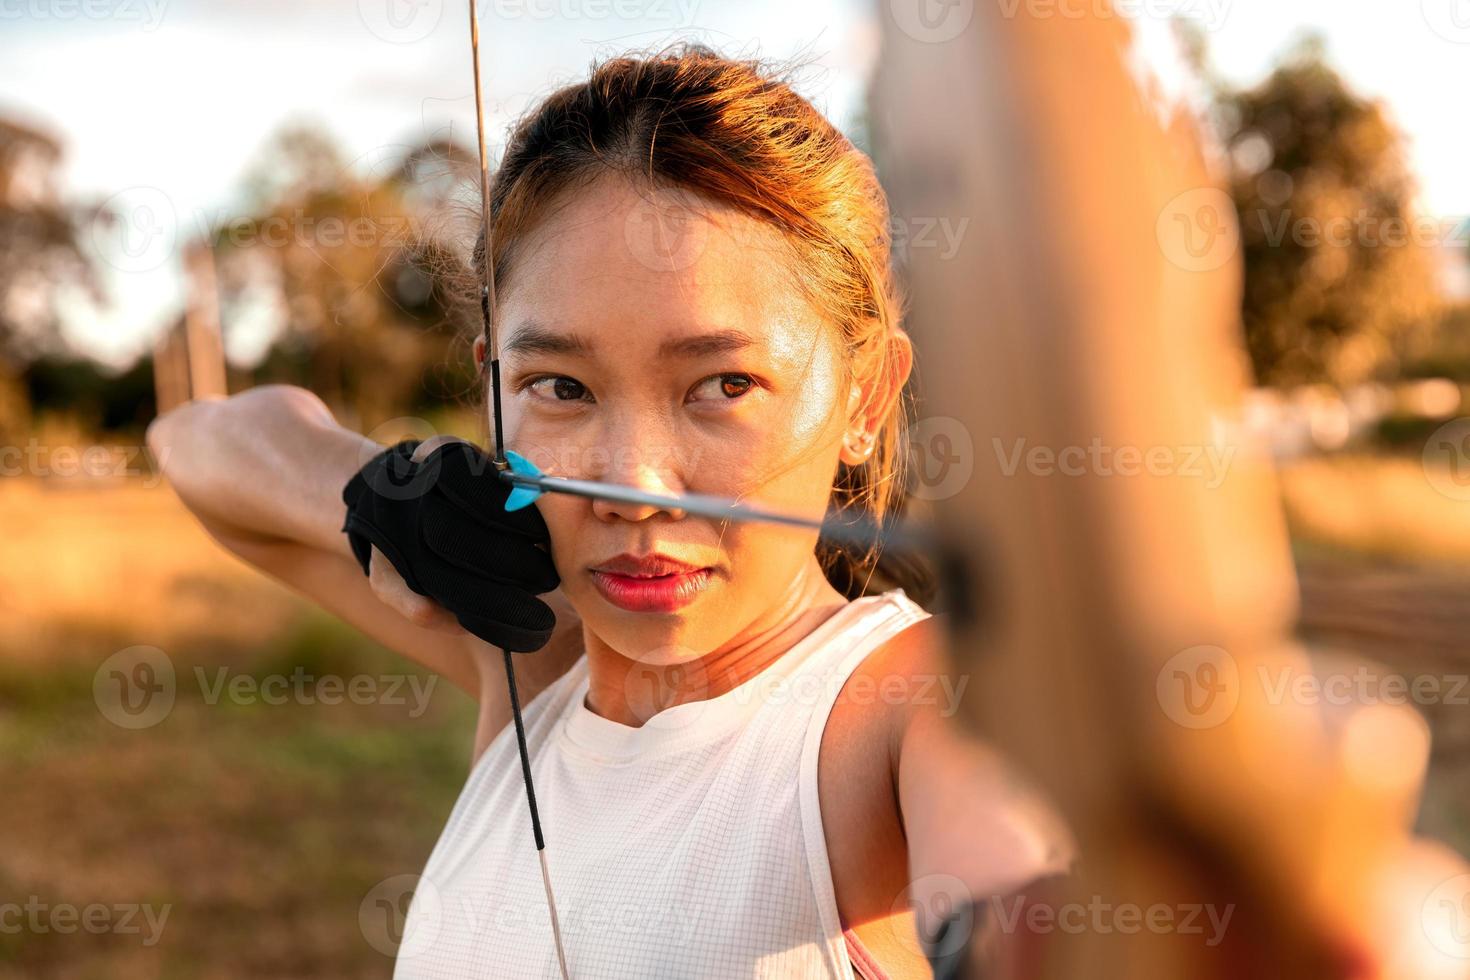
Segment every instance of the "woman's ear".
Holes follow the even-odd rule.
[[[903,330],[895,328],[887,339],[882,362],[866,383],[854,383],[849,398],[849,426],[843,442],[840,460],[850,466],[858,466],[866,462],[876,446],[878,433],[900,396],[911,372],[913,363],[912,342]]]
[[[473,356],[478,369],[483,370],[485,365],[486,352],[487,348],[487,337],[482,333],[476,337],[473,346]]]

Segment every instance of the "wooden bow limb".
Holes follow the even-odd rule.
[[[995,976],[1118,978],[1462,976],[1463,968],[1426,940],[1418,904],[1459,868],[1453,859],[1405,860],[1418,851],[1408,831],[1427,754],[1427,730],[1411,710],[1380,705],[1335,713],[1277,697],[1261,679],[1311,670],[1290,636],[1296,596],[1288,543],[1267,458],[1244,440],[1238,406],[1249,375],[1237,328],[1242,271],[1233,208],[1207,172],[1196,127],[1141,87],[1132,66],[1130,26],[1103,5],[959,4],[971,21],[953,37],[889,17],[877,91],[878,152],[901,219],[969,221],[958,252],[911,247],[909,285],[925,415],[960,419],[973,439],[974,477],[936,508],[940,529],[959,540],[984,541],[987,616],[954,624],[952,668],[972,675],[965,715],[974,728],[1038,779],[1058,803],[1080,843],[1078,870],[1035,899],[1052,908],[1135,905],[1173,910],[1175,927],[1090,920],[1080,929],[1011,927]],[[1234,910],[1219,942],[1177,927],[1189,905]],[[1132,475],[1100,462],[1092,447],[1142,453]],[[1214,452],[1224,471],[1193,474],[1186,464]]]

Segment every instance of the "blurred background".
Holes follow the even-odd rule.
[[[363,0],[325,4],[110,0],[73,5],[36,0],[0,8],[0,622],[1,901],[24,911],[0,922],[0,977],[389,976],[395,935],[374,909],[424,862],[467,771],[472,703],[222,553],[182,509],[142,444],[147,421],[180,401],[274,382],[304,385],[327,400],[343,423],[389,442],[407,427],[478,435],[469,347],[473,334],[434,273],[459,260],[475,215],[473,103],[465,10],[454,0]],[[1194,102],[1215,147],[1229,201],[1200,200],[1177,233],[1161,215],[1160,245],[1182,264],[1245,260],[1242,340],[1256,373],[1243,424],[1274,453],[1301,580],[1301,637],[1322,654],[1351,653],[1382,663],[1430,722],[1436,740],[1419,828],[1470,853],[1470,181],[1470,134],[1453,109],[1470,80],[1470,16],[1455,1],[1367,5],[1292,0],[1120,3],[1134,22],[1139,70]],[[865,106],[881,30],[906,0],[788,3],[742,0],[523,1],[485,4],[483,30],[492,141],[537,98],[583,74],[594,58],[686,40],[793,64],[796,85],[884,167]],[[986,434],[921,424],[914,444],[915,494],[933,499],[953,491],[955,472],[1005,464]],[[895,253],[949,248],[985,215],[895,216]]]

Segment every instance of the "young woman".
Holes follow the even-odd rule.
[[[813,532],[750,524],[722,525],[678,511],[547,494],[538,500],[561,589],[549,595],[559,627],[543,650],[517,657],[525,719],[568,965],[572,977],[927,977],[913,908],[998,895],[1066,866],[1068,842],[1046,809],[951,723],[965,679],[946,676],[919,578],[882,578],[877,556],[832,549]],[[649,58],[616,58],[548,98],[514,130],[491,194],[505,440],[552,473],[629,485],[660,495],[713,494],[816,517],[837,506],[888,518],[902,510],[906,386],[912,360],[890,264],[887,206],[869,160],[802,98],[755,66],[691,47]],[[365,580],[343,534],[342,487],[379,446],[336,425],[324,405],[302,389],[268,387],[179,409],[155,423],[149,441],[183,500],[223,545],[409,657],[442,672],[481,700],[473,770],[420,882],[396,974],[403,977],[551,977],[559,973],[529,822],[499,651],[461,629],[447,611],[414,591],[376,551]]]

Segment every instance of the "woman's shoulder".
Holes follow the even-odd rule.
[[[892,973],[908,967],[918,947],[912,916],[904,913],[903,897],[909,882],[905,829],[896,793],[896,774],[902,738],[915,704],[953,696],[954,684],[943,670],[944,620],[938,615],[915,616],[868,652],[846,678],[826,720],[819,753],[818,784],[823,827],[839,915],[844,926],[853,924],[862,941]]]

